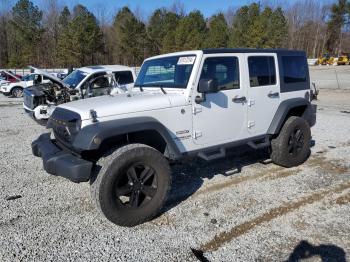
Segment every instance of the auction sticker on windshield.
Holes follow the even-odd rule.
[[[195,61],[195,56],[188,56],[186,57],[180,57],[178,61],[178,65],[193,65]]]

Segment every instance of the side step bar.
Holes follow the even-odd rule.
[[[254,149],[259,149],[264,148],[270,146],[270,141],[269,137],[265,137],[264,139],[257,140],[248,142],[247,145]]]
[[[211,161],[216,159],[223,158],[226,156],[226,152],[225,148],[219,148],[221,149],[217,152],[211,153],[211,154],[203,152],[198,153],[198,157],[199,157],[207,161]]]
[[[224,147],[220,147],[222,148],[215,150],[217,151],[200,152],[196,155],[199,157],[207,161],[216,160],[214,159],[224,158],[226,155],[226,148]],[[270,137],[268,136],[261,138],[244,143],[242,145],[246,144],[247,145],[254,149],[258,149],[265,148],[269,146],[270,146]]]

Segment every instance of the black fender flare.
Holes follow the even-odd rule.
[[[302,106],[305,106],[306,108],[302,115],[302,116],[312,127],[314,124],[312,119],[313,117],[312,116],[313,112],[311,103],[306,99],[304,98],[291,98],[293,99],[284,100],[279,106],[270,125],[267,133],[271,135],[274,135],[279,133],[285,121],[287,116],[291,109]]]
[[[179,158],[181,155],[181,153],[170,134],[166,127],[157,120],[153,118],[149,117],[136,117],[132,118],[120,119],[102,122],[98,122],[87,126],[81,129],[75,138],[73,143],[73,147],[79,149],[83,151],[98,150],[101,143],[105,140],[109,138],[130,133],[149,130],[153,130],[158,132],[163,138],[167,142],[168,149],[175,158]],[[100,143],[96,143],[97,140]]]

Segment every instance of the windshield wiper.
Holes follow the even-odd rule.
[[[168,93],[164,90],[164,86],[162,85],[152,85],[154,84],[148,86],[148,84],[146,87],[159,87],[163,93],[163,94],[167,94]],[[138,84],[140,85],[136,85],[133,87],[139,87],[142,92],[145,90],[142,88],[146,86],[144,85]]]
[[[163,86],[161,85],[159,85],[159,87],[163,93],[163,94],[167,94],[166,91],[165,91]]]
[[[164,89],[164,85],[158,84],[160,85],[152,85],[155,87],[159,87],[163,93],[163,94],[167,94],[167,93]]]
[[[141,85],[135,85],[135,87],[139,87],[140,91],[143,92],[144,91],[143,86],[144,85],[139,84]]]

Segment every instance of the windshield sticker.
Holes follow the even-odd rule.
[[[177,64],[180,65],[193,65],[195,61],[195,56],[188,56],[186,57],[180,57]]]

